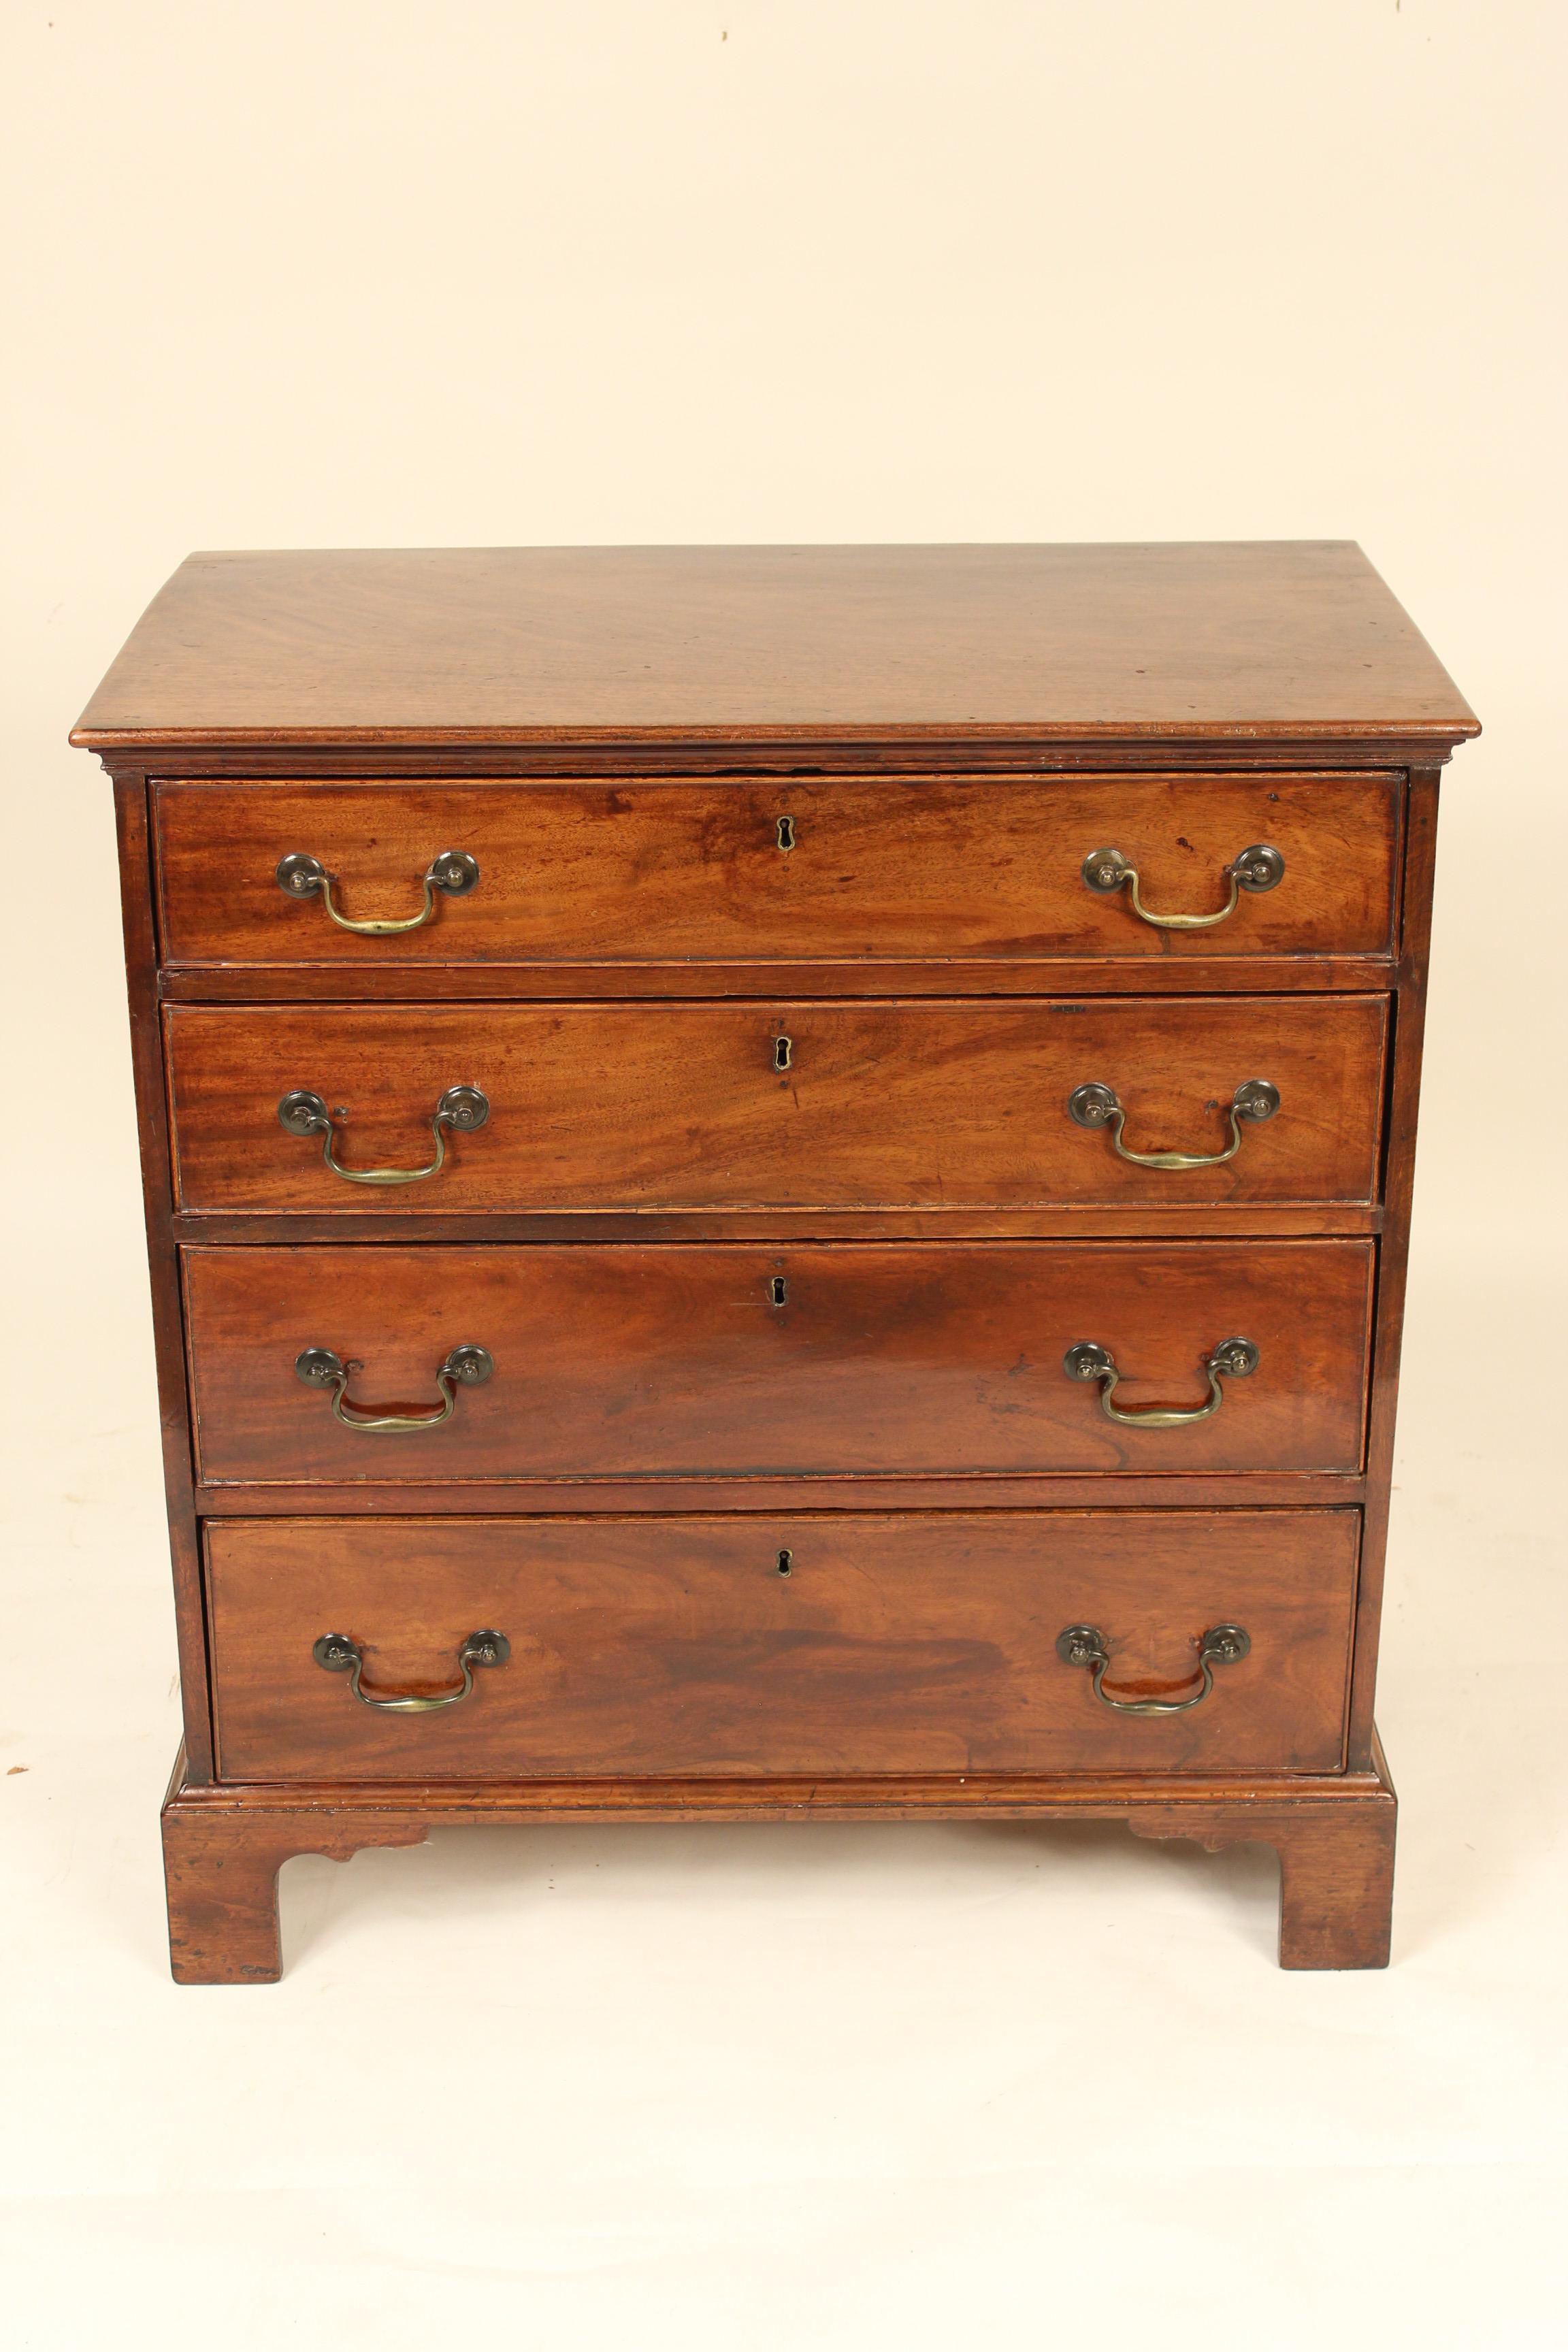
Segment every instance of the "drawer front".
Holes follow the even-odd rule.
[[[1332,1510],[784,1516],[739,1521],[724,1517],[216,1521],[205,1533],[219,1772],[227,1780],[416,1780],[482,1777],[1194,1769],[1335,1770],[1342,1761],[1359,1515]],[[351,1649],[364,1697],[436,1697],[458,1689],[464,1646],[481,1631],[505,1636],[505,1662],[468,1666],[468,1696],[425,1713],[383,1711],[354,1695]],[[1109,1706],[1197,1696],[1203,1636],[1222,1625],[1244,1629],[1247,1654],[1212,1665],[1209,1694],[1179,1713],[1149,1717]],[[1102,1696],[1087,1668],[1058,1656],[1058,1637],[1078,1625],[1103,1637]],[[315,1643],[337,1635],[337,1671],[316,1663]]]
[[[486,1246],[194,1249],[184,1261],[200,1475],[210,1481],[344,1483],[680,1475],[748,1476],[1084,1472],[1353,1471],[1360,1467],[1373,1247],[1363,1241],[1299,1243]],[[1204,1360],[1237,1337],[1258,1350],[1255,1370],[1211,1383]],[[1108,1350],[1120,1379],[1070,1377],[1063,1358],[1086,1339]],[[480,1382],[437,1381],[452,1349],[481,1346],[494,1367]],[[320,1350],[353,1368],[344,1384],[300,1378],[296,1360],[320,1371]],[[1105,1401],[1116,1413],[1207,1412],[1174,1424],[1107,1418]],[[419,1416],[413,1429],[363,1426]]]
[[[1378,954],[1389,951],[1394,912],[1400,783],[1384,775],[1321,776],[713,782],[162,784],[155,805],[163,949],[168,962],[331,965],[692,961],[798,964],[815,960]],[[1268,889],[1241,888],[1225,919],[1201,929],[1167,929],[1137,914],[1130,882],[1100,894],[1084,881],[1085,857],[1112,848],[1138,873],[1139,898],[1152,915],[1211,916],[1228,907],[1232,862],[1258,845],[1277,851],[1283,873]],[[475,861],[479,879],[454,895],[437,887],[418,928],[365,936],[333,920],[400,922],[425,912],[424,878],[437,856],[453,850]],[[279,884],[278,866],[288,856],[312,858],[333,880],[297,896]]]
[[[1386,1014],[1381,996],[1083,1001],[419,1006],[226,1009],[179,1006],[166,1012],[179,1205],[185,1209],[386,1215],[405,1212],[929,1208],[1371,1202],[1375,1198]],[[1279,1109],[1259,1123],[1232,1114],[1240,1090],[1261,1079],[1278,1091]],[[434,1171],[408,1183],[360,1183],[325,1164],[328,1147],[342,1168]],[[286,1097],[314,1097],[316,1131],[289,1132],[279,1115]],[[1121,1124],[1081,1125],[1068,1112],[1073,1096],[1102,1109],[1113,1096]],[[476,1088],[487,1108],[479,1127],[434,1118],[443,1103],[471,1106]],[[1122,1157],[1123,1150],[1204,1157],[1196,1167],[1149,1167]]]

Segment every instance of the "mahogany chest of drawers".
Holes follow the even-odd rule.
[[[277,1870],[289,1854],[418,1842],[430,1823],[572,1819],[1122,1817],[1138,1834],[1278,1848],[1286,1966],[1371,1967],[1387,1958],[1395,1806],[1372,1716],[1412,1173],[1439,768],[1477,722],[1398,605],[1352,545],[371,551],[195,555],[153,602],[75,730],[114,781],[186,1732],[163,1820],[174,1971],[189,1982],[278,1975]]]

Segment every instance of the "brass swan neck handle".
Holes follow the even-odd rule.
[[[1197,1659],[1201,1679],[1199,1689],[1179,1700],[1123,1700],[1109,1696],[1103,1685],[1110,1661],[1107,1641],[1098,1626],[1073,1625],[1062,1631],[1056,1643],[1057,1654],[1066,1665],[1090,1670],[1094,1697],[1110,1710],[1144,1717],[1170,1716],[1189,1710],[1205,1700],[1214,1687],[1214,1666],[1238,1663],[1248,1655],[1252,1643],[1245,1629],[1236,1624],[1221,1624],[1207,1629],[1198,1640]]]
[[[409,1433],[437,1428],[452,1417],[458,1385],[474,1386],[489,1381],[493,1371],[493,1359],[484,1348],[466,1342],[453,1348],[436,1373],[436,1383],[443,1400],[441,1406],[423,1414],[377,1413],[351,1406],[345,1398],[351,1373],[360,1367],[325,1348],[309,1347],[295,1359],[295,1373],[305,1385],[330,1389],[331,1414],[347,1429],[364,1433]]]
[[[1281,1105],[1279,1088],[1267,1079],[1251,1079],[1237,1085],[1228,1109],[1231,1139],[1227,1147],[1215,1153],[1194,1154],[1173,1151],[1142,1152],[1128,1148],[1123,1139],[1126,1113],[1114,1088],[1101,1082],[1088,1082],[1078,1087],[1068,1097],[1067,1109],[1074,1123],[1086,1129],[1109,1129],[1116,1154],[1131,1164],[1164,1171],[1186,1171],[1223,1165],[1237,1155],[1242,1144],[1243,1123],[1260,1124],[1273,1118]]]
[[[447,1157],[447,1131],[471,1132],[484,1126],[491,1109],[487,1097],[477,1087],[459,1085],[446,1088],[437,1103],[430,1122],[436,1149],[429,1162],[418,1168],[354,1169],[344,1164],[334,1155],[335,1124],[348,1116],[344,1110],[331,1111],[323,1096],[311,1090],[296,1088],[284,1095],[278,1106],[278,1118],[287,1132],[300,1138],[321,1138],[324,1165],[342,1181],[375,1186],[402,1185],[429,1179],[440,1171]]]
[[[477,860],[466,852],[442,851],[431,862],[423,877],[423,903],[418,912],[405,919],[350,919],[334,903],[331,891],[338,879],[317,857],[307,853],[292,852],[280,858],[274,876],[284,895],[296,901],[319,897],[333,924],[349,932],[370,937],[394,936],[414,931],[434,919],[437,892],[454,898],[467,895],[476,888],[481,877]]]
[[[1246,1338],[1233,1337],[1219,1343],[1201,1362],[1210,1386],[1208,1401],[1196,1408],[1175,1409],[1154,1407],[1128,1410],[1117,1407],[1111,1400],[1122,1377],[1110,1350],[1097,1342],[1079,1342],[1066,1350],[1062,1367],[1069,1378],[1081,1381],[1099,1381],[1100,1409],[1107,1419],[1119,1424],[1138,1428],[1165,1429],[1194,1424],[1214,1417],[1225,1401],[1221,1377],[1246,1379],[1256,1370],[1259,1360],[1258,1348]]]
[[[347,1673],[352,1694],[362,1704],[376,1711],[417,1715],[457,1705],[468,1696],[473,1687],[474,1668],[503,1665],[510,1655],[510,1644],[505,1634],[486,1628],[470,1633],[460,1646],[457,1661],[461,1679],[457,1687],[430,1695],[396,1694],[377,1697],[363,1688],[363,1649],[350,1637],[340,1633],[325,1633],[311,1645],[316,1664],[329,1673]]]
[[[1228,901],[1215,912],[1205,915],[1163,915],[1144,906],[1141,896],[1139,870],[1118,847],[1106,847],[1089,853],[1079,868],[1086,886],[1097,894],[1110,895],[1126,887],[1134,913],[1146,924],[1163,930],[1183,931],[1205,929],[1226,922],[1236,911],[1242,890],[1258,895],[1274,889],[1285,877],[1285,859],[1276,848],[1260,843],[1243,849],[1222,871],[1222,879],[1229,879]]]

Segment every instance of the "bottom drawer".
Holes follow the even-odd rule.
[[[217,1767],[222,1779],[262,1781],[1016,1771],[1333,1770],[1341,1768],[1360,1528],[1353,1509],[747,1515],[209,1521],[206,1549]],[[1058,1639],[1070,1626],[1098,1630],[1102,1652],[1064,1660]],[[478,1632],[504,1635],[504,1658],[464,1656]],[[1205,1668],[1204,1635],[1238,1626],[1249,1643],[1221,1643]],[[1139,1714],[1129,1706],[1197,1699],[1177,1713]]]

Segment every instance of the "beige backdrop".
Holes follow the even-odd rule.
[[[1552,0],[7,0],[4,785],[5,1079],[7,1559],[0,1676],[0,1851],[9,1884],[0,2223],[26,2346],[157,2345],[212,2325],[228,2348],[422,2344],[443,2324],[553,2346],[933,2347],[1061,2328],[1109,2346],[1543,2345],[1563,2189],[1561,1719],[1568,1666],[1558,1475],[1564,1391],[1563,917],[1568,874],[1557,707],[1563,670],[1563,12]],[[1267,1965],[1272,1863],[1063,1831],[546,1831],[286,1872],[289,1977],[277,1992],[175,1992],[163,1980],[153,1811],[174,1738],[171,1643],[106,782],[65,731],[142,604],[188,549],[290,544],[1355,536],[1431,637],[1487,724],[1448,785],[1381,1719],[1405,1800],[1394,1968],[1385,1979],[1285,1979]]]

